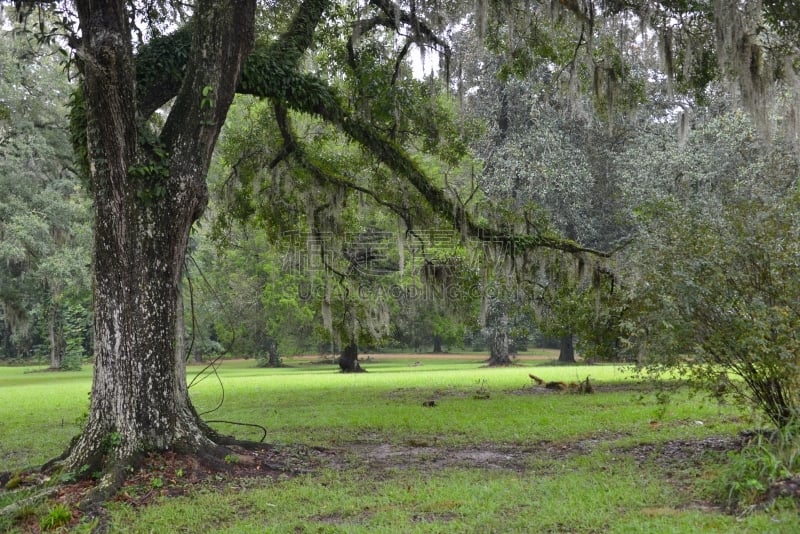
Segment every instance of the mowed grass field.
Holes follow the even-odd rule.
[[[742,515],[728,514],[715,480],[726,467],[729,452],[741,444],[740,432],[756,427],[748,413],[679,391],[664,404],[619,366],[553,366],[554,352],[543,352],[521,357],[515,367],[485,368],[482,355],[371,355],[362,363],[368,373],[344,375],[333,365],[311,357],[288,359],[289,368],[257,369],[252,360],[224,361],[215,375],[192,365],[189,372],[191,398],[205,419],[262,425],[277,454],[297,455],[296,469],[279,476],[243,478],[224,476],[191,484],[182,470],[160,472],[126,491],[126,498],[107,503],[111,532],[588,532],[800,532],[797,509],[788,503]],[[60,453],[74,436],[87,409],[92,370],[71,373],[43,373],[24,367],[0,368],[0,472],[42,463]],[[560,393],[533,386],[529,372],[546,380],[579,381],[589,377],[596,391],[590,395]],[[242,439],[261,440],[260,428],[211,421],[213,428]],[[20,497],[13,492],[0,490],[0,508]],[[89,531],[93,524],[86,519],[68,528],[75,532]],[[29,512],[45,518],[49,511],[46,503]]]

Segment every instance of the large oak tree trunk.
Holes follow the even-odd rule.
[[[96,202],[96,221],[94,251],[95,369],[89,422],[79,444],[73,452],[77,461],[91,465],[102,460],[96,456],[96,446],[113,433],[117,456],[123,458],[131,456],[137,451],[168,448],[180,441],[197,447],[203,443],[187,396],[184,361],[176,348],[177,301],[186,241],[192,218],[176,206],[137,206],[135,202],[124,206],[113,200],[107,202]],[[113,211],[128,211],[128,216],[118,217]]]
[[[167,120],[155,143],[138,115],[134,60],[125,1],[96,1],[77,1],[83,39],[78,56],[81,62],[87,123],[86,136],[95,221],[93,252],[94,324],[94,378],[87,427],[65,456],[65,468],[75,470],[88,465],[91,471],[106,470],[112,484],[120,478],[120,470],[146,451],[172,449],[210,453],[214,450],[213,433],[199,420],[188,398],[182,344],[177,341],[179,291],[190,226],[203,212],[207,201],[206,174],[214,144],[234,94],[241,68],[253,41],[254,1],[198,1],[194,19],[195,32],[184,79]]]

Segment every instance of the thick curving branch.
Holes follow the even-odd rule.
[[[340,104],[335,94],[318,80],[300,75],[289,84],[290,91],[282,95],[257,95],[261,96],[282,97],[288,107],[297,111],[315,115],[327,122],[336,126],[351,139],[365,148],[382,163],[405,179],[423,196],[434,211],[451,222],[454,227],[469,236],[479,240],[494,243],[510,250],[525,250],[537,248],[547,248],[572,253],[587,253],[608,258],[608,253],[581,246],[576,242],[548,232],[529,234],[517,234],[503,231],[475,222],[464,206],[449,198],[443,190],[437,186],[402,148],[387,138],[375,128],[349,114]],[[313,93],[315,98],[305,99],[301,97]]]
[[[287,83],[289,90],[281,95],[256,95],[282,99],[288,107],[297,111],[315,115],[327,122],[336,126],[351,139],[361,145],[386,166],[407,180],[426,200],[435,212],[450,221],[455,228],[478,240],[495,243],[513,250],[523,250],[537,248],[547,248],[572,253],[589,253],[607,258],[608,253],[584,247],[574,241],[546,232],[525,235],[506,232],[475,222],[463,206],[449,198],[443,190],[436,185],[404,150],[370,125],[352,116],[345,110],[332,90],[316,79],[301,75]],[[305,99],[301,97],[312,93],[315,98]]]
[[[153,39],[137,51],[136,60],[137,99],[140,118],[146,120],[156,111],[175,97],[184,77],[189,57],[194,29],[192,23],[188,23],[172,33]],[[330,0],[304,0],[297,10],[295,16],[284,33],[275,41],[267,44],[259,43],[251,54],[252,60],[245,63],[242,80],[266,79],[266,77],[280,77],[282,72],[286,73],[297,68],[299,62],[306,50],[311,46],[316,28],[321,20],[326,8],[331,4]],[[243,81],[240,87],[246,87],[249,82]],[[274,80],[279,85],[280,79]]]

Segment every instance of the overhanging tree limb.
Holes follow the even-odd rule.
[[[277,102],[274,107],[276,119],[284,141],[284,146],[279,153],[285,157],[292,157],[296,163],[306,169],[320,182],[332,184],[336,186],[354,190],[369,196],[378,204],[387,208],[400,217],[405,224],[408,232],[412,232],[413,224],[408,207],[388,201],[380,196],[377,192],[356,183],[344,176],[329,169],[324,169],[309,155],[296,138],[288,119],[287,109]]]
[[[256,95],[260,96],[282,97],[290,109],[315,115],[339,128],[349,137],[364,147],[386,166],[407,180],[426,200],[434,211],[448,220],[458,229],[471,237],[484,241],[493,242],[513,250],[521,250],[537,248],[549,248],[571,253],[589,253],[606,257],[607,253],[584,247],[574,241],[546,232],[524,235],[505,232],[475,222],[463,206],[449,198],[441,188],[437,187],[418,165],[401,147],[386,138],[372,126],[352,116],[345,110],[332,90],[316,79],[299,74],[288,86],[290,91],[282,95]],[[302,98],[313,93],[314,98]]]
[[[588,248],[548,231],[524,234],[502,231],[474,220],[463,206],[448,197],[402,148],[390,140],[373,126],[349,113],[334,90],[322,80],[314,76],[299,72],[298,63],[303,51],[310,45],[316,28],[328,3],[321,0],[306,0],[296,16],[285,33],[275,43],[258,45],[245,64],[238,92],[271,99],[293,110],[313,115],[338,128],[351,139],[362,146],[387,167],[409,182],[426,200],[434,211],[466,235],[482,241],[494,243],[508,250],[522,251],[538,248],[546,248],[572,253],[588,253],[607,258],[608,253]],[[148,100],[140,105],[144,109],[156,109],[167,102],[170,94],[176,91],[181,76],[176,76],[170,84],[169,73],[182,73],[181,54],[171,55],[169,65],[162,65],[158,77],[150,79],[158,88],[143,87],[138,94]],[[188,29],[154,41],[153,46],[160,47],[170,39],[177,45],[191,36]],[[147,45],[138,56],[137,73],[157,70],[153,65],[140,64],[152,60]],[[140,78],[140,83],[148,83],[147,78]],[[159,54],[163,61],[168,60]]]

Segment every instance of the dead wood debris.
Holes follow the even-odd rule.
[[[529,374],[529,377],[536,386],[541,386],[547,389],[578,394],[590,394],[595,392],[589,380],[588,376],[580,382],[547,381],[533,374]]]

